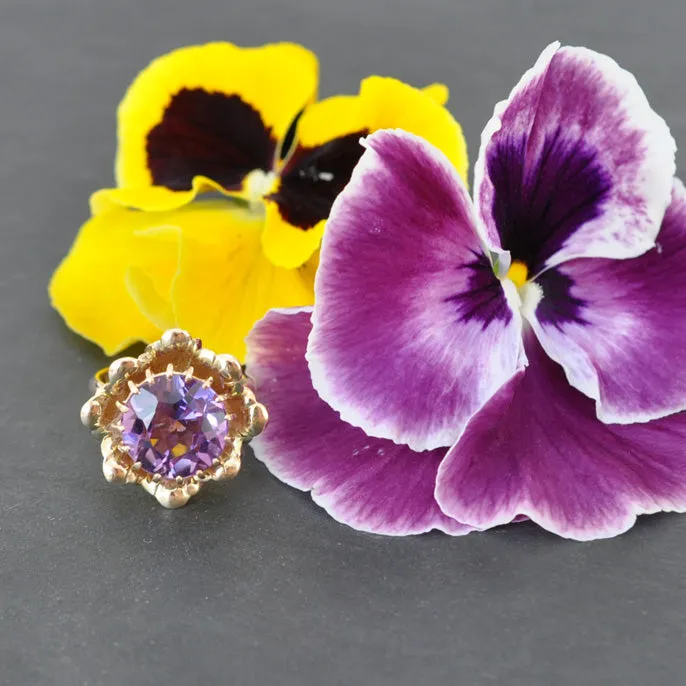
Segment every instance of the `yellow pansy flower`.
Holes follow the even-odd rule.
[[[401,128],[421,136],[443,150],[464,178],[467,171],[466,145],[459,125],[445,108],[447,88],[438,83],[421,90],[391,78],[373,76],[363,80],[358,94],[316,101],[318,66],[315,55],[301,46],[285,43],[245,49],[224,42],[181,48],[154,61],[133,81],[118,110],[117,187],[100,190],[91,197],[92,218],[82,227],[71,250],[56,271],[50,285],[51,301],[71,328],[113,355],[134,341],[153,341],[165,329],[175,325],[193,331],[209,348],[244,356],[244,336],[269,308],[311,305],[320,240],[331,206],[363,152],[360,139],[380,128]]]

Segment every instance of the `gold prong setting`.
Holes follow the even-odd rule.
[[[103,472],[106,479],[111,482],[139,484],[167,508],[180,508],[210,480],[221,481],[234,478],[240,470],[242,445],[260,432],[266,423],[267,417],[266,409],[257,401],[253,392],[245,386],[245,379],[239,363],[229,355],[216,355],[213,351],[203,348],[201,342],[183,330],[173,329],[164,333],[160,340],[148,346],[138,358],[123,358],[112,363],[106,378],[98,377],[94,396],[81,408],[81,419],[84,425],[102,435]],[[124,443],[124,417],[130,410],[132,397],[137,396],[143,399],[142,390],[162,378],[170,380],[176,375],[190,383],[196,379],[202,389],[211,390],[215,403],[221,403],[228,427],[221,452],[208,466],[202,465],[187,476],[161,474],[151,470],[132,456],[130,446]]]

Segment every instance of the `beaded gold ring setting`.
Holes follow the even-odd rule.
[[[180,328],[164,332],[160,340],[148,346],[140,357],[122,357],[96,375],[93,381],[94,394],[81,409],[81,423],[102,437],[103,472],[107,481],[139,484],[166,508],[181,508],[209,480],[221,481],[234,478],[240,469],[242,445],[265,429],[268,411],[256,399],[239,362],[232,355],[218,354],[202,347],[201,341]]]

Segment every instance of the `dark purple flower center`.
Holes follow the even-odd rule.
[[[229,425],[225,407],[213,389],[203,387],[202,382],[194,378],[186,379],[182,374],[173,374],[170,378],[162,374],[139,385],[139,392],[132,394],[126,403],[127,409],[122,416],[123,427],[122,442],[134,461],[140,462],[146,471],[171,478],[178,476],[186,477],[211,466],[213,461],[221,455],[225,448]]]
[[[600,214],[611,187],[610,179],[600,164],[596,151],[580,140],[568,137],[559,129],[547,137],[538,155],[532,160],[527,152],[528,136],[501,139],[489,152],[487,159],[488,171],[494,185],[495,193],[492,211],[501,239],[502,247],[511,252],[512,259],[527,265],[529,274],[536,275],[542,270],[547,260],[563,247],[572,235],[583,225]]]
[[[512,315],[507,303],[500,280],[496,277],[489,259],[481,253],[473,252],[474,260],[460,266],[469,271],[469,289],[446,298],[446,302],[452,302],[457,310],[459,321],[467,322],[477,319],[485,330],[492,322],[497,321],[507,324],[511,319]]]

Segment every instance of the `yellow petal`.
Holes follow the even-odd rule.
[[[177,325],[188,330],[203,340],[203,344],[217,352],[230,353],[243,360],[245,353],[244,339],[254,323],[271,308],[309,305],[313,304],[313,282],[314,268],[309,264],[300,269],[289,270],[274,266],[265,256],[260,246],[264,219],[220,200],[195,204],[182,224],[179,270],[173,285],[173,300]]]
[[[172,225],[158,225],[136,231],[136,251],[131,256],[131,263],[125,275],[126,284],[130,294],[141,312],[162,331],[177,326],[171,299],[173,281],[178,271],[180,226]],[[168,215],[170,221],[183,222],[184,211]]]
[[[226,195],[230,195],[218,184],[210,179],[198,175],[193,180],[191,189],[186,191],[173,191],[163,186],[153,186],[117,188],[107,188],[101,189],[92,194],[90,200],[90,207],[92,214],[96,215],[117,208],[128,208],[156,212],[167,211],[177,209],[194,200],[199,193],[210,191],[216,191]]]
[[[364,120],[370,132],[386,128],[399,128],[423,137],[446,154],[464,180],[467,179],[468,160],[466,143],[460,126],[447,109],[421,91],[393,78],[374,76],[370,76],[361,83],[360,98]]]
[[[71,329],[102,347],[106,355],[113,355],[136,341],[150,342],[159,337],[160,329],[141,312],[127,287],[127,274],[132,264],[144,269],[150,269],[164,261],[161,256],[170,254],[168,231],[164,242],[137,235],[150,229],[154,221],[163,224],[168,217],[121,209],[117,209],[92,218],[83,225],[72,248],[55,272],[48,288],[52,303]]]
[[[340,137],[365,129],[364,114],[361,107],[359,95],[337,95],[325,99],[311,105],[303,113],[298,123],[296,136],[297,144],[294,153],[324,145]]]
[[[123,187],[139,188],[154,185],[164,185],[177,192],[189,191],[194,176],[205,176],[230,189],[241,186],[238,180],[254,168],[270,168],[279,142],[300,110],[316,97],[318,66],[315,55],[303,47],[288,42],[252,48],[242,48],[229,43],[211,43],[178,49],[155,60],[137,76],[120,105],[118,112],[119,145],[116,163],[117,183]]]
[[[447,87],[434,83],[422,91],[395,79],[373,76],[363,80],[358,96],[337,96],[320,101],[307,108],[298,123],[297,144],[280,172],[280,180],[267,197],[266,228],[262,239],[266,255],[275,265],[292,268],[302,265],[318,248],[332,203],[347,183],[354,167],[363,151],[359,139],[379,129],[399,128],[423,137],[444,152],[466,181],[468,160],[465,141],[460,126],[441,103],[447,98]]]
[[[300,267],[309,260],[315,251],[319,248],[326,223],[325,219],[320,220],[313,226],[305,230],[291,224],[282,216],[282,212],[277,202],[266,198],[265,226],[262,235],[262,247],[267,258],[274,265],[288,269],[294,269]]]
[[[449,89],[445,84],[439,83],[433,83],[423,88],[422,92],[430,97],[438,104],[444,106],[449,101]]]

